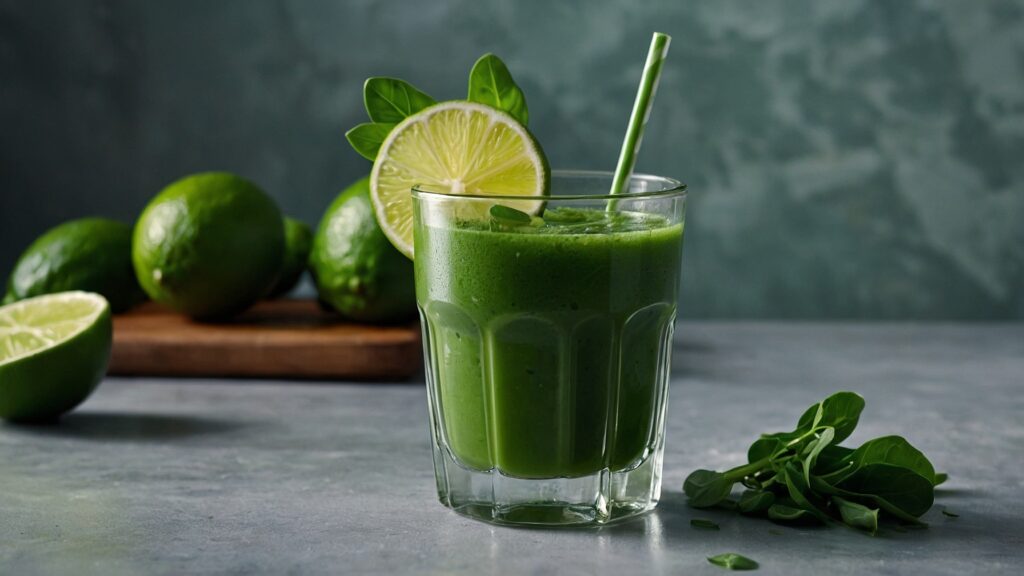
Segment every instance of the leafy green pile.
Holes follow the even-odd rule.
[[[717,506],[736,509],[745,514],[765,516],[781,523],[825,523],[834,520],[871,533],[877,532],[880,516],[904,523],[925,525],[919,518],[933,505],[935,486],[945,481],[946,475],[935,471],[930,461],[903,437],[885,436],[868,441],[856,449],[839,446],[855,429],[865,404],[862,397],[852,392],[839,392],[806,409],[794,431],[761,435],[748,449],[748,463],[724,472],[697,469],[687,477],[683,487],[691,506],[702,508]],[[746,489],[737,502],[731,498],[732,487],[739,481]]]

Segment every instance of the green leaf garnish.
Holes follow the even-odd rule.
[[[345,135],[348,141],[355,151],[371,162],[375,160],[380,147],[395,124],[371,123],[362,123],[349,130]]]
[[[470,73],[468,93],[468,100],[490,106],[506,112],[525,126],[528,122],[528,110],[524,94],[514,81],[506,65],[494,54],[484,54],[474,65]]]
[[[712,564],[730,570],[754,570],[760,566],[756,561],[738,554],[732,553],[720,554],[706,559]]]
[[[700,529],[713,530],[720,530],[720,526],[716,523],[710,520],[706,519],[698,518],[690,519],[690,523],[692,527]]]
[[[383,77],[371,77],[364,83],[364,105],[371,120],[376,123],[389,123],[394,124],[400,122],[409,116],[435,103],[434,99],[403,80]]]
[[[533,217],[526,213],[504,205],[496,204],[489,209],[490,217],[499,223],[516,226],[529,225],[533,222]]]
[[[793,431],[764,434],[748,448],[746,464],[726,471],[696,470],[686,479],[683,487],[691,506],[702,508],[717,505],[729,497],[734,484],[739,483],[748,488],[741,496],[736,507],[741,513],[765,516],[779,522],[840,522],[870,533],[877,532],[880,519],[885,519],[919,527],[927,526],[919,519],[934,503],[934,486],[945,480],[945,474],[935,472],[931,462],[905,439],[898,436],[887,436],[871,440],[854,449],[837,445],[854,431],[864,406],[864,399],[853,392],[839,392],[805,410]]]

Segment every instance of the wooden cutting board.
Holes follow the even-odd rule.
[[[419,327],[416,323],[394,326],[356,324],[322,310],[313,300],[279,300],[260,303],[233,321],[213,324],[197,323],[151,303],[114,318],[114,342],[109,374],[118,375],[381,380],[408,378],[422,369],[422,353]]]

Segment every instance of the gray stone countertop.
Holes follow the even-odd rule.
[[[654,513],[628,523],[592,530],[506,529],[462,518],[436,503],[423,383],[369,384],[199,380],[108,379],[86,404],[55,427],[0,426],[0,573],[5,574],[561,574],[721,574],[705,557],[724,552],[738,552],[760,561],[762,574],[1018,574],[1024,557],[1024,324],[957,325],[734,323],[686,323],[679,325],[670,400],[662,503]],[[808,405],[841,388],[860,392],[868,402],[851,444],[884,434],[903,434],[951,478],[937,493],[936,505],[925,517],[931,528],[869,536],[843,528],[790,528],[725,512],[689,510],[679,487],[689,471],[698,467],[723,469],[742,462],[747,445],[761,432],[789,428]],[[722,525],[718,532],[693,529],[689,519],[707,517]],[[945,507],[961,516],[953,519],[940,513]]]

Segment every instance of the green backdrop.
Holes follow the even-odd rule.
[[[1024,319],[1024,3],[1017,1],[940,2],[903,0],[597,1],[227,1],[145,2],[121,1],[0,2],[0,268],[5,274],[22,248],[45,229],[67,218],[102,213],[130,221],[164,184],[188,172],[211,169],[233,170],[263,185],[288,212],[314,223],[339,189],[368,171],[368,164],[346,147],[342,132],[362,119],[360,84],[369,75],[401,76],[438,98],[463,97],[467,70],[478,55],[491,50],[504,58],[529,98],[532,126],[555,167],[612,169],[651,32],[659,29],[675,37],[637,170],[682,178],[691,185],[683,284],[683,314],[692,317],[737,318]]]

